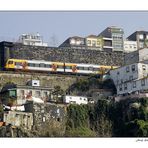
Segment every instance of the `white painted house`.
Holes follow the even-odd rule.
[[[35,34],[22,34],[19,38],[19,42],[25,45],[38,46],[43,46],[47,47],[49,45],[47,43],[43,42],[43,37],[41,37],[39,33]]]
[[[148,77],[145,78],[139,79],[137,79],[132,81],[121,83],[123,84],[116,85],[117,90],[117,94],[119,95],[126,94],[137,93],[137,94],[139,93],[148,92]]]
[[[130,93],[138,91],[142,91],[148,89],[147,87],[148,87],[147,79],[148,75],[148,64],[140,63],[135,63],[133,64],[124,66],[110,71],[110,75],[112,79],[113,80],[117,90],[117,95]]]
[[[110,71],[111,78],[113,79],[115,85],[122,84],[120,83],[127,82],[133,80],[140,79],[148,76],[148,64],[140,63],[133,63],[135,64],[128,65],[121,67],[118,68]]]
[[[65,96],[64,97],[63,102],[69,104],[76,104],[80,105],[81,104],[88,104],[88,98],[83,96],[73,96],[67,95]]]
[[[124,52],[127,53],[132,52],[137,50],[137,42],[135,41],[130,41],[126,40],[125,42],[124,40]]]

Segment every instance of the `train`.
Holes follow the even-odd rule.
[[[83,75],[96,74],[101,75],[107,73],[109,70],[114,69],[119,67],[117,66],[109,66],[101,65],[87,64],[71,63],[59,62],[55,62],[39,60],[34,60],[16,59],[9,59],[6,61],[5,68],[7,70],[13,70],[30,71],[42,72],[57,73],[62,73],[79,74],[85,74]]]

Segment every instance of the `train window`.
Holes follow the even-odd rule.
[[[15,62],[16,67],[17,66],[21,66],[23,64],[20,62]]]
[[[57,68],[59,68],[63,69],[63,65],[57,65]]]
[[[72,66],[65,66],[65,69],[72,69]]]
[[[99,69],[97,68],[93,68],[93,71],[99,71]]]
[[[40,67],[40,64],[34,64],[34,67]]]
[[[78,70],[84,70],[84,67],[77,67]]]
[[[84,70],[88,70],[88,67],[84,67]]]
[[[93,71],[93,67],[88,67],[88,69],[89,71]]]
[[[51,65],[47,64],[44,66],[47,68],[51,68]]]
[[[13,61],[8,61],[8,64],[13,64]]]
[[[28,66],[31,67],[35,67],[34,64],[35,63],[28,63]]]
[[[40,63],[39,66],[41,67],[45,67],[45,64],[44,63]]]

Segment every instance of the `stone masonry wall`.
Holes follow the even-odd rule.
[[[114,65],[118,66],[123,65],[124,61],[124,53],[120,52],[110,52],[102,51],[92,50],[68,49],[64,49],[45,47],[31,46],[27,46],[20,44],[15,44],[13,45],[15,46],[11,47],[9,53],[7,50],[7,54],[8,54],[10,58],[27,59],[43,60],[50,61],[68,62],[73,63],[88,63],[93,64],[110,65]]]
[[[34,131],[38,131],[39,134],[40,132],[40,136],[44,136],[48,137],[55,136],[63,136],[65,133],[66,124],[67,118],[66,119],[67,115],[66,106],[61,104],[45,103],[34,103],[31,101],[29,101],[28,104],[25,104],[25,111],[28,112],[32,112],[33,114],[33,129]]]
[[[51,75],[47,76],[49,75],[39,74],[27,74],[29,73],[25,74],[26,73],[22,74],[14,73],[0,72],[0,90],[6,83],[10,82],[20,85],[26,85],[26,82],[32,79],[35,79],[40,80],[40,85],[44,87],[49,87],[54,88],[56,86],[60,86],[64,91],[68,89],[70,85],[71,86],[75,81],[76,83],[77,77],[68,76],[64,76],[63,74],[63,76]]]

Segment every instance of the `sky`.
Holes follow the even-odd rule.
[[[107,27],[112,26],[116,26],[120,27],[124,29],[124,37],[126,38],[127,37],[134,32],[138,30],[147,30],[148,32],[148,11],[0,11],[0,40],[6,40],[17,41],[20,35],[24,33],[35,33],[39,32],[39,34],[44,37],[43,38],[44,42],[46,42],[51,46],[54,44],[59,45],[69,37],[74,36],[78,36],[85,37],[91,34],[97,35],[101,32]]]

